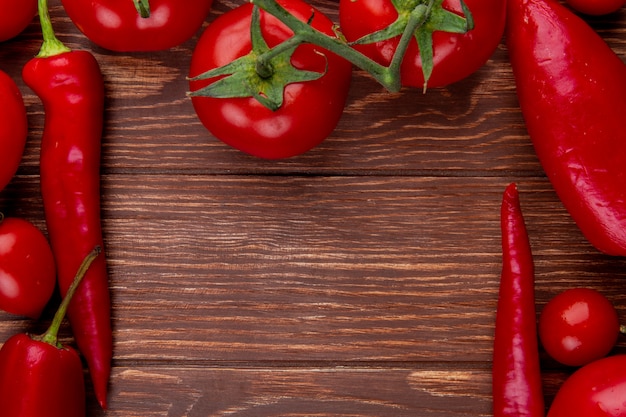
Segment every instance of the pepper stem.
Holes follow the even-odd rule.
[[[61,53],[70,52],[70,49],[63,44],[56,36],[52,24],[49,13],[48,2],[47,0],[38,0],[38,13],[39,15],[43,38],[43,43],[36,57],[39,58],[46,58],[61,54]]]
[[[65,316],[70,303],[76,291],[94,260],[98,257],[102,250],[100,246],[96,246],[84,259],[79,267],[74,279],[53,318],[52,323],[45,333],[36,339],[41,341],[58,347],[58,333]]]
[[[149,18],[151,13],[150,7],[149,0],[133,0],[135,7],[141,18]]]

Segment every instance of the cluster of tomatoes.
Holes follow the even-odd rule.
[[[0,309],[16,315],[38,318],[52,296],[56,283],[56,275],[54,258],[48,241],[40,229],[27,220],[18,218],[5,218],[0,212]],[[0,193],[14,176],[19,166],[25,146],[28,130],[26,109],[20,90],[12,78],[0,70],[0,101],[3,110],[0,114],[0,148],[2,152],[0,160]],[[0,28],[0,41],[14,37],[22,31],[35,15],[37,2],[30,2],[32,7],[14,7],[16,14],[2,13]],[[5,15],[10,20],[5,24],[4,19]]]
[[[558,362],[577,370],[562,385],[552,403],[549,417],[566,417],[578,415],[592,416],[622,416],[624,396],[626,392],[626,355],[610,355],[618,340],[621,330],[617,311],[609,300],[598,291],[588,288],[575,288],[564,291],[553,298],[542,308],[539,319],[539,337],[542,345],[548,355]]]

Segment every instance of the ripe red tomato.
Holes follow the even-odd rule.
[[[41,231],[29,221],[17,218],[0,218],[0,309],[13,314],[26,316],[35,319],[39,317],[52,295],[56,284],[56,275],[54,258],[48,241]]]
[[[348,93],[351,78],[352,66],[348,61],[311,44],[304,44],[297,47],[291,59],[292,65],[299,69],[323,73],[326,66],[327,72],[317,80],[287,84],[284,90],[284,103],[274,112],[252,97],[228,98],[191,97],[197,115],[204,125],[215,137],[232,146],[247,153],[263,158],[272,159],[291,157],[305,152],[322,142],[335,128],[343,112]],[[212,22],[201,36],[192,56],[190,75],[196,76],[208,70],[223,66],[249,53],[252,49],[250,32],[252,5],[247,3],[225,13]],[[315,28],[329,35],[334,35],[332,21],[301,0],[279,0],[280,4],[304,22],[312,17],[310,24]],[[291,31],[271,15],[261,11],[261,26],[264,39],[271,48],[293,35]],[[216,80],[212,79],[204,81],[190,81],[190,88],[193,92]]]
[[[576,11],[589,15],[603,15],[612,13],[618,10],[626,4],[626,0],[567,0],[567,3]]]
[[[604,296],[596,290],[585,288],[574,288],[563,292],[551,299],[544,307],[540,315],[539,324],[539,334],[543,347],[549,355],[560,363],[571,366],[581,366],[607,355],[615,345],[620,331],[620,327],[618,315],[612,303]]]
[[[37,0],[0,0],[0,42],[8,40],[13,38],[20,34],[28,25],[32,21],[36,14],[37,10]]]
[[[577,370],[565,381],[557,393],[551,405],[547,417],[626,417],[626,355],[616,355],[603,358],[593,362]]]
[[[21,161],[27,137],[28,130],[27,115],[26,110],[20,90],[10,76],[0,70],[0,103],[2,103],[2,110],[0,113],[0,192],[8,184],[15,174]]]
[[[104,48],[120,52],[165,50],[180,44],[191,38],[200,28],[209,13],[213,0],[150,0],[149,4],[151,12],[149,17],[144,18],[140,16],[132,0],[61,0],[68,15],[81,32],[94,43]]]
[[[506,4],[506,0],[464,0],[471,12],[475,22],[474,29],[464,34],[458,34],[438,31],[433,33],[433,72],[426,86],[430,87],[442,87],[458,81],[470,75],[480,68],[492,55],[500,42],[504,32]],[[387,27],[398,18],[398,13],[391,0],[340,0],[339,16],[341,30],[349,42]],[[403,61],[401,69],[402,86],[423,87],[424,79],[421,60],[416,40],[412,39]],[[399,41],[399,36],[391,39],[369,44],[357,45],[354,47],[381,65],[389,66]],[[463,16],[459,0],[443,0],[443,7],[447,10]]]

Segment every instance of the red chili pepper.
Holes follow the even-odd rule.
[[[84,417],[86,413],[85,388],[82,363],[78,354],[74,349],[60,345],[57,337],[59,329],[74,293],[92,262],[98,257],[101,249],[97,246],[85,259],[78,269],[74,282],[57,311],[48,330],[42,336],[31,336],[27,334],[17,334],[8,339],[0,350],[0,402],[3,417]]]
[[[515,184],[510,184],[504,192],[501,209],[502,248],[503,252],[502,269],[496,318],[493,354],[493,399],[494,417],[539,417],[545,415],[539,360],[534,293],[534,265],[530,245],[524,220],[521,210],[518,191]]]
[[[92,54],[86,51],[70,51],[56,37],[52,29],[46,0],[39,0],[39,11],[44,39],[39,55],[26,64],[22,74],[25,82],[42,100],[45,112],[45,123],[41,146],[40,165],[41,188],[48,233],[57,266],[57,275],[61,293],[65,294],[73,280],[74,272],[88,252],[96,245],[103,246],[100,213],[100,180],[99,173],[104,101],[104,82],[98,63]],[[105,257],[100,257],[89,271],[69,310],[68,315],[79,350],[85,356],[91,375],[96,396],[101,406],[105,409],[112,354],[112,334],[110,312],[111,306]]]
[[[585,21],[554,0],[508,0],[506,38],[521,108],[531,140],[544,169],[560,199],[589,242],[599,250],[608,254],[626,256],[626,130],[622,124],[626,110],[626,65]]]

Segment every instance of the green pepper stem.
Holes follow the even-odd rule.
[[[151,13],[150,7],[149,0],[133,0],[136,9],[139,14],[142,18],[149,18]]]
[[[56,36],[52,25],[49,13],[48,2],[47,0],[38,0],[38,13],[39,15],[43,38],[43,43],[36,57],[39,58],[46,58],[61,54],[61,53],[70,52],[70,49],[63,44]]]
[[[340,56],[349,61],[354,65],[366,71],[385,88],[391,92],[398,92],[401,87],[400,67],[403,57],[415,31],[427,20],[430,7],[423,4],[419,5],[411,12],[408,23],[402,35],[389,67],[379,64],[355,49],[341,39],[329,36],[315,29],[308,23],[302,21],[291,14],[274,0],[251,0],[251,2],[277,18],[294,32],[294,36],[258,57],[260,61],[267,62],[274,56],[284,50],[300,43],[311,43],[322,47]]]
[[[102,251],[101,246],[96,246],[84,259],[79,268],[72,283],[69,288],[60,305],[53,318],[51,325],[43,335],[37,339],[43,342],[50,344],[54,346],[58,346],[58,333],[65,316],[70,303],[76,291],[91,265]]]

